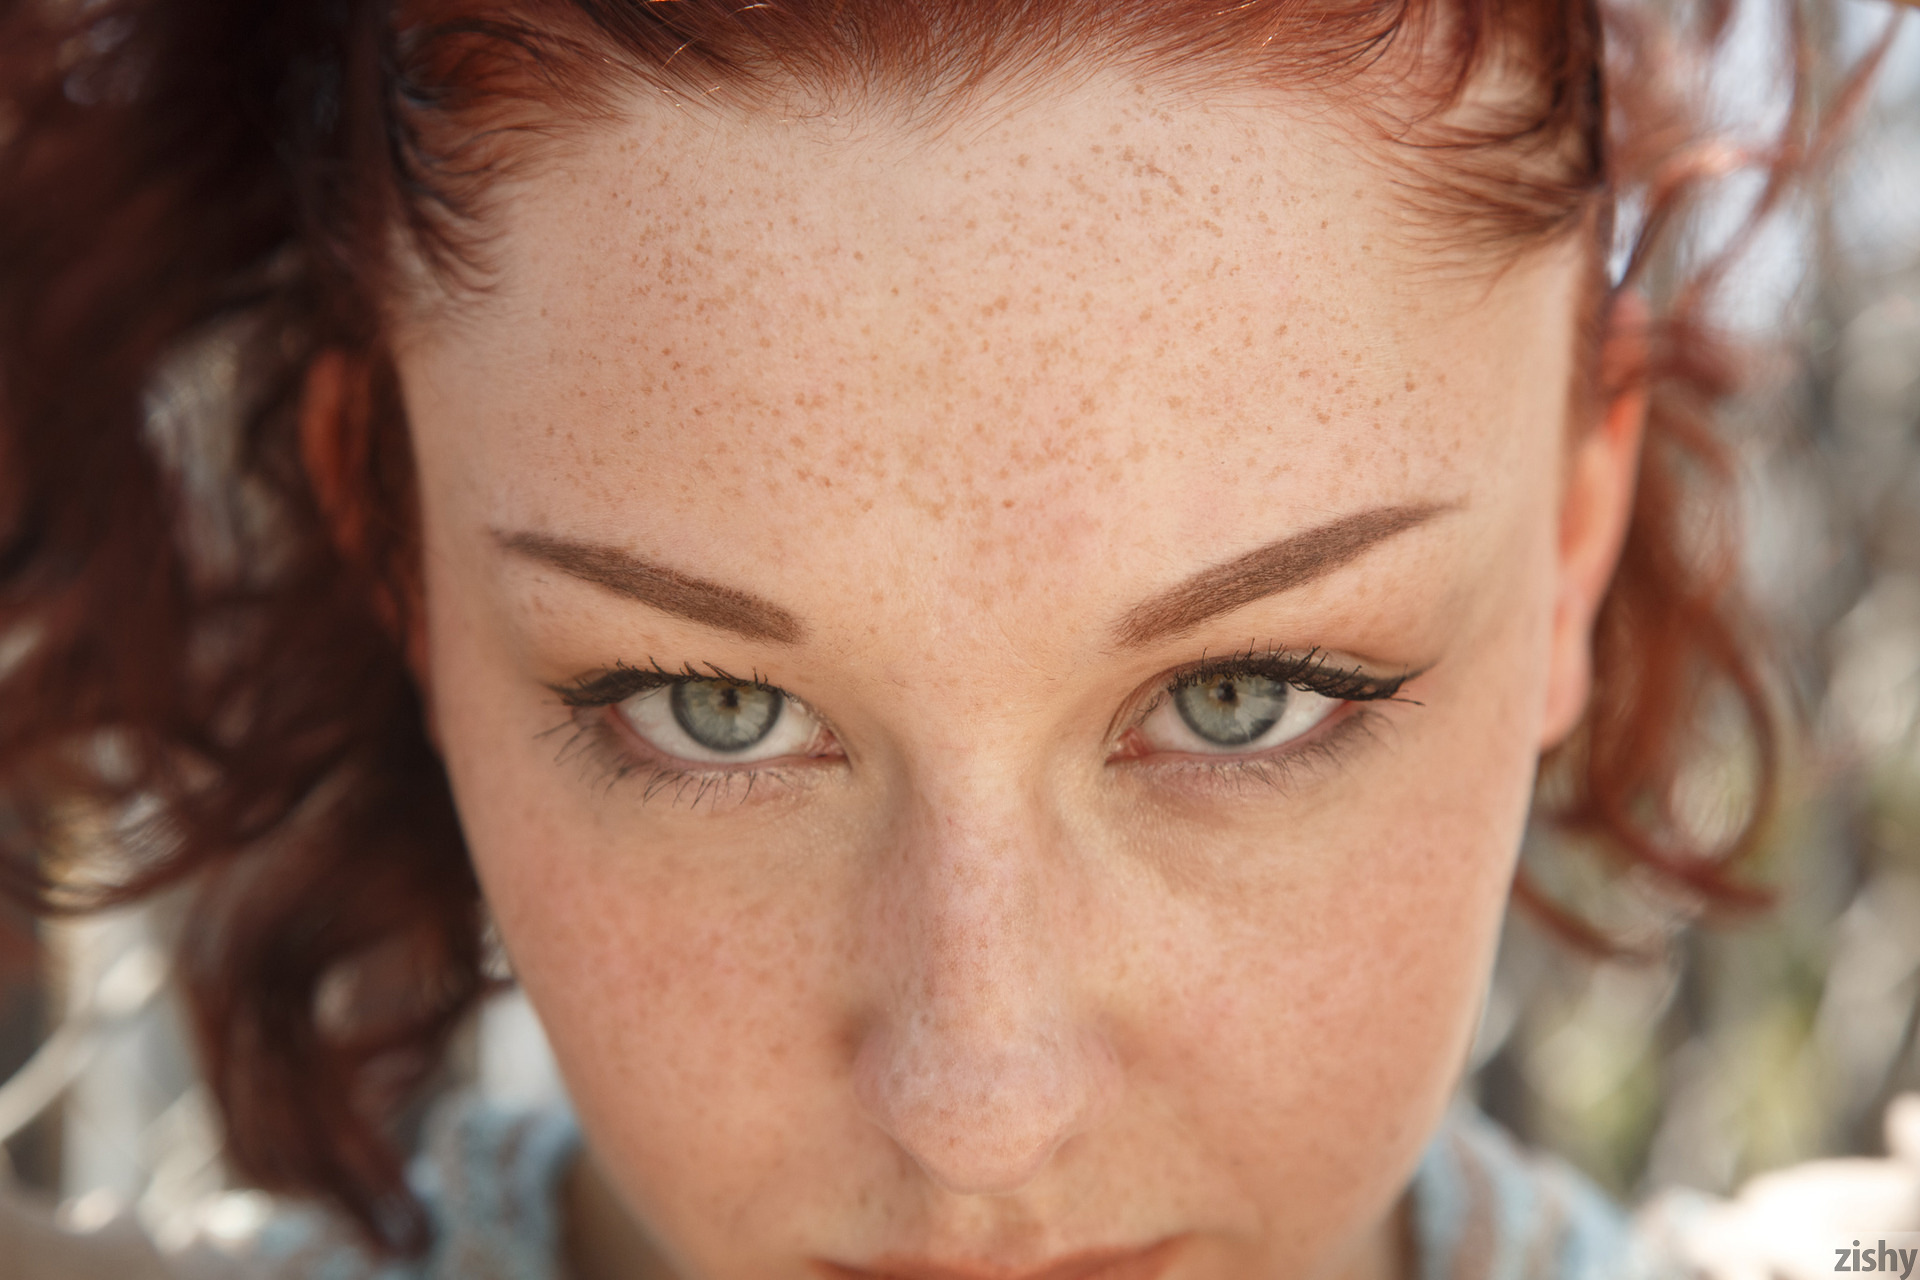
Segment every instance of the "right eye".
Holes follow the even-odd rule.
[[[614,709],[638,738],[663,755],[684,761],[706,763],[756,763],[788,756],[815,754],[825,729],[801,704],[780,690],[763,685],[732,680],[687,678],[672,681],[633,695],[615,704]]]

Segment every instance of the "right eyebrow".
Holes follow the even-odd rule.
[[[1306,530],[1201,571],[1130,610],[1116,627],[1116,637],[1123,646],[1139,647],[1188,632],[1208,620],[1268,596],[1293,590],[1344,565],[1375,545],[1457,507],[1455,503],[1430,503],[1369,509]]]
[[[788,645],[799,643],[805,636],[805,627],[792,612],[750,593],[656,565],[610,545],[580,542],[535,532],[495,532],[495,539],[502,548],[671,615],[753,640]]]

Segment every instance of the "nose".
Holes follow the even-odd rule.
[[[1096,1126],[1118,1100],[1121,1073],[1110,1044],[1098,1031],[1084,983],[1085,895],[1074,892],[1072,862],[1038,804],[996,816],[986,806],[957,795],[944,805],[924,804],[899,834],[876,886],[870,944],[881,999],[861,1035],[853,1071],[860,1106],[938,1186],[957,1194],[1008,1194],[1031,1183],[1067,1140]]]

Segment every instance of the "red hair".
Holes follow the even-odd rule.
[[[426,1231],[390,1139],[390,1118],[433,1069],[450,1034],[484,992],[480,896],[402,647],[414,591],[413,468],[395,375],[385,349],[397,224],[447,276],[484,276],[487,183],[572,125],[602,117],[630,78],[740,99],[792,86],[951,107],[984,84],[1100,60],[1199,85],[1230,75],[1344,95],[1390,72],[1402,111],[1368,115],[1406,164],[1408,200],[1469,253],[1585,234],[1595,243],[1593,352],[1610,298],[1599,275],[1618,202],[1639,197],[1656,232],[1710,166],[1687,167],[1685,103],[1664,97],[1660,31],[1577,0],[1147,0],[769,0],[262,3],[243,0],[0,0],[0,890],[37,910],[81,910],[190,880],[197,895],[180,969],[236,1167],[263,1186],[329,1200],[389,1248],[418,1248]],[[1750,626],[1739,611],[1725,540],[1699,540],[1727,511],[1729,473],[1709,423],[1733,370],[1707,334],[1704,293],[1682,299],[1649,330],[1650,428],[1627,549],[1597,628],[1594,709],[1565,756],[1573,783],[1562,816],[1699,900],[1742,903],[1760,896],[1729,873],[1758,831],[1777,746]],[[1672,816],[1672,788],[1714,688],[1735,693],[1764,763],[1759,800],[1731,842],[1703,849]],[[300,432],[310,371],[324,358],[345,372],[329,432]],[[1512,93],[1466,117],[1461,94],[1496,61]],[[1523,882],[1516,891],[1579,937],[1584,927]],[[116,824],[111,858],[83,848],[102,821]],[[1770,158],[1784,176],[1802,157]]]

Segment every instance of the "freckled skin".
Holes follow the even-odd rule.
[[[431,707],[478,869],[521,978],[547,1025],[600,1168],[676,1275],[801,1280],[812,1257],[862,1265],[887,1254],[1024,1267],[1079,1249],[1182,1238],[1169,1277],[1392,1275],[1393,1207],[1458,1075],[1484,986],[1539,750],[1566,730],[1585,692],[1579,654],[1625,496],[1626,447],[1563,484],[1578,253],[1562,248],[1492,274],[1423,269],[1385,169],[1279,100],[1228,107],[1096,78],[919,133],[877,114],[853,128],[647,104],[503,199],[496,288],[406,335],[400,362],[422,473]],[[845,753],[690,804],[555,758],[566,714],[546,687],[613,663],[749,672],[806,700]],[[1113,758],[1115,723],[1172,669],[1251,645],[1339,653],[1381,672],[1427,670],[1334,751],[1298,753],[1277,783]],[[1356,510],[1428,502],[1449,510],[1324,578],[1136,651],[1113,640],[1126,610],[1201,569]],[[501,553],[489,530],[533,530],[600,543],[773,600],[802,620],[804,639],[788,647],[707,630]]]

